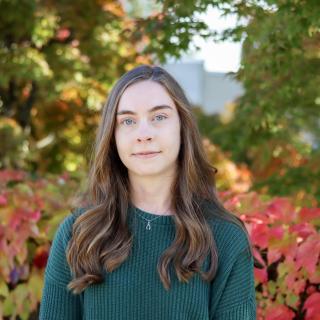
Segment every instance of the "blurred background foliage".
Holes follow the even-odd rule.
[[[75,172],[86,169],[101,108],[114,81],[133,66],[143,63],[164,63],[168,57],[179,57],[192,47],[192,38],[196,34],[213,41],[244,40],[241,67],[233,76],[243,84],[245,92],[233,105],[227,118],[216,115],[206,115],[196,108],[201,132],[224,151],[233,162],[247,164],[253,172],[254,179],[252,189],[279,195],[290,195],[306,198],[309,205],[315,205],[315,201],[320,199],[319,145],[320,135],[319,117],[320,103],[319,87],[320,83],[319,32],[320,17],[317,0],[301,1],[161,1],[153,3],[146,8],[138,1],[122,3],[115,1],[79,1],[75,4],[65,1],[30,1],[0,0],[0,117],[0,136],[3,143],[0,153],[0,166],[4,168],[11,167],[42,174],[46,172],[58,173],[64,170]],[[210,6],[218,7],[224,15],[232,13],[239,17],[237,26],[220,33],[210,29],[197,17]]]
[[[226,30],[215,38],[222,39],[244,40],[240,70],[233,76],[243,84],[245,92],[230,108],[227,116],[205,116],[199,109],[198,116],[203,134],[229,154],[234,162],[247,164],[252,172],[254,178],[252,189],[274,195],[290,195],[305,201],[305,205],[316,205],[320,199],[320,169],[317,165],[320,161],[320,152],[319,147],[320,135],[320,22],[319,1],[309,1],[241,1],[236,4],[232,1],[219,1],[219,7],[227,14],[231,12],[237,14],[240,20],[245,20],[246,24],[240,23],[235,28]]]
[[[239,71],[231,75],[243,84],[245,91],[239,99],[226,107],[226,112],[221,115],[206,115],[200,106],[193,106],[209,159],[218,170],[217,181],[218,191],[239,194],[257,192],[262,199],[278,196],[289,197],[293,207],[317,207],[320,199],[320,127],[319,123],[320,105],[320,13],[318,0],[297,0],[233,1],[229,0],[159,1],[146,5],[139,1],[83,0],[76,1],[0,0],[0,206],[1,229],[0,246],[0,316],[27,319],[30,315],[36,319],[35,309],[40,297],[39,290],[32,294],[30,290],[40,281],[53,232],[58,223],[69,211],[75,193],[80,192],[86,175],[101,109],[113,84],[124,72],[141,63],[164,63],[170,57],[178,58],[192,47],[193,35],[199,35],[208,41],[243,40],[243,52]],[[199,14],[206,12],[209,6],[219,8],[223,15],[234,14],[239,18],[236,27],[220,32],[211,29],[199,18]],[[304,319],[303,307],[290,300],[287,304],[299,319]],[[13,233],[22,231],[24,242],[10,238]],[[301,290],[305,302],[307,290],[301,287],[291,299],[296,299]],[[319,230],[319,220],[307,220],[317,222],[307,230]],[[320,292],[317,285],[308,294]],[[29,301],[26,305],[16,301]],[[312,214],[319,217],[319,210]],[[266,279],[266,272],[259,279]],[[31,216],[27,222],[24,215]],[[241,203],[234,210],[241,209]]]

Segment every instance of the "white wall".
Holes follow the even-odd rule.
[[[205,72],[204,91],[204,110],[208,113],[223,113],[225,106],[225,104],[234,101],[238,97],[242,95],[244,90],[241,84],[230,76],[225,73],[209,72]]]
[[[183,88],[185,92],[187,97],[191,102],[196,104],[203,105],[204,101],[204,74],[203,70],[204,70],[202,61],[198,61],[190,63],[177,63],[167,64],[163,66],[178,82]]]
[[[203,61],[194,61],[192,62],[176,62],[168,63],[163,66],[178,82],[182,87],[191,103],[196,105],[200,105],[206,113],[210,114],[217,113],[223,113],[226,103],[231,102],[241,95],[243,92],[243,88],[241,84],[225,73],[211,72],[205,72]]]

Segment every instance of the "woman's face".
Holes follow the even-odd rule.
[[[162,85],[150,80],[143,80],[130,86],[125,90],[120,99],[117,110],[115,133],[115,139],[118,153],[121,160],[128,170],[130,176],[155,176],[159,175],[163,176],[173,175],[176,171],[176,163],[180,147],[180,119],[174,102],[166,90]],[[157,152],[150,155],[136,155],[142,152]]]

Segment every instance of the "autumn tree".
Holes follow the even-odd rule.
[[[81,0],[76,2],[25,0],[20,1],[0,0],[0,7],[0,137],[4,138],[7,149],[0,152],[0,166],[23,168],[29,171],[49,172],[59,172],[65,169],[72,171],[85,165],[93,140],[94,131],[98,122],[99,112],[114,81],[127,70],[138,64],[155,62],[163,63],[169,55],[178,57],[189,48],[193,35],[198,34],[208,38],[211,34],[205,23],[196,18],[196,13],[205,11],[208,4],[190,2],[186,7],[184,2],[160,2],[148,7],[147,13],[141,16],[139,10],[127,9],[125,2],[97,0],[93,1]]]

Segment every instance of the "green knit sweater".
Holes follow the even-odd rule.
[[[52,245],[46,269],[42,298],[40,306],[40,320],[69,320],[76,319],[99,320],[142,320],[146,319],[159,320],[205,320],[209,319],[230,320],[251,320],[256,319],[256,307],[253,266],[253,259],[248,252],[248,243],[243,230],[239,227],[229,222],[214,218],[209,221],[213,231],[218,251],[219,260],[217,273],[215,279],[210,283],[203,281],[198,273],[193,276],[188,283],[179,282],[171,265],[169,270],[171,283],[169,291],[165,291],[156,269],[158,258],[174,239],[175,231],[174,217],[157,215],[129,206],[128,215],[128,224],[134,235],[134,240],[131,254],[121,266],[109,274],[104,273],[104,283],[90,285],[79,295],[72,294],[66,287],[71,279],[71,272],[66,260],[65,250],[71,235],[72,225],[77,215],[73,213],[69,214],[63,221],[56,232]],[[150,230],[146,229],[147,223],[146,219],[153,219]],[[203,266],[202,270],[207,270],[209,259],[209,255]]]

